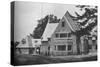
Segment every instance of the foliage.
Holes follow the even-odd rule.
[[[89,35],[92,30],[96,25],[97,27],[97,6],[92,7],[88,5],[79,5],[75,6],[78,7],[81,11],[84,10],[85,10],[84,14],[83,15],[79,15],[76,11],[75,14],[76,12],[77,17],[74,18],[75,22],[76,20],[78,24],[79,23],[81,25],[81,29],[79,31],[75,32],[77,34],[75,35],[81,36],[85,35]],[[84,20],[82,22],[78,20]]]
[[[38,24],[34,31],[33,30],[33,34],[29,34],[34,38],[41,38],[42,35],[49,20],[49,23],[57,23],[61,20],[57,18],[58,17],[53,15],[53,14],[50,15],[46,15],[43,19],[42,17],[39,21],[38,19]]]
[[[88,5],[78,5],[75,7],[78,7],[81,11],[84,10],[85,10],[84,14],[82,15],[80,15],[76,12],[75,12],[77,16],[78,17],[71,17],[76,21],[78,22],[76,23],[79,23],[81,27],[79,31],[74,32],[72,33],[76,34],[76,38],[77,48],[78,54],[80,54],[80,46],[79,48],[80,42],[80,37],[84,35],[90,35],[90,33],[93,29],[96,25],[97,27],[97,6],[92,7]]]

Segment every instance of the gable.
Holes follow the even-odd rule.
[[[31,37],[27,35],[25,38],[26,42],[24,45],[21,41],[20,44],[18,44],[17,48],[32,48],[33,46],[32,42],[32,38]]]
[[[72,18],[70,16],[69,12],[67,11],[64,16],[63,16],[56,29],[55,32],[60,32],[71,33],[71,31],[75,32],[76,30],[80,30],[80,28],[79,24],[72,20]]]
[[[67,11],[64,16],[63,16],[66,21],[68,21],[68,24],[73,32],[77,31],[75,30],[80,30],[80,24],[76,22],[70,17],[70,13]]]
[[[71,29],[69,25],[68,26],[68,22],[64,19],[64,16],[61,21],[59,23],[55,31],[56,32],[63,33],[61,32],[70,33],[71,31]],[[63,27],[63,25],[64,25],[64,26]]]
[[[76,30],[80,30],[79,23],[78,25],[75,21],[74,22],[70,16],[69,12],[67,11],[60,21],[59,23],[49,23],[49,21],[42,36],[42,41],[48,41],[48,38],[51,38],[54,33],[59,33],[57,32],[62,33],[71,33],[71,31],[75,32]]]

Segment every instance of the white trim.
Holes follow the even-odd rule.
[[[67,22],[70,22],[66,19],[65,15],[64,17],[71,29],[75,32],[75,30],[71,27],[70,23]]]

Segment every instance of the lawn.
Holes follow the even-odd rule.
[[[46,64],[57,63],[61,63],[72,62],[76,62],[89,61],[96,61],[97,60],[97,56],[89,56],[80,58],[72,57],[62,57],[64,58],[55,57],[43,56],[29,55],[17,55],[15,56],[14,65],[29,65],[42,64]]]

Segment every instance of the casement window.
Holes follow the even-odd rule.
[[[65,51],[66,49],[66,45],[58,45],[57,49],[58,47],[58,51]]]

